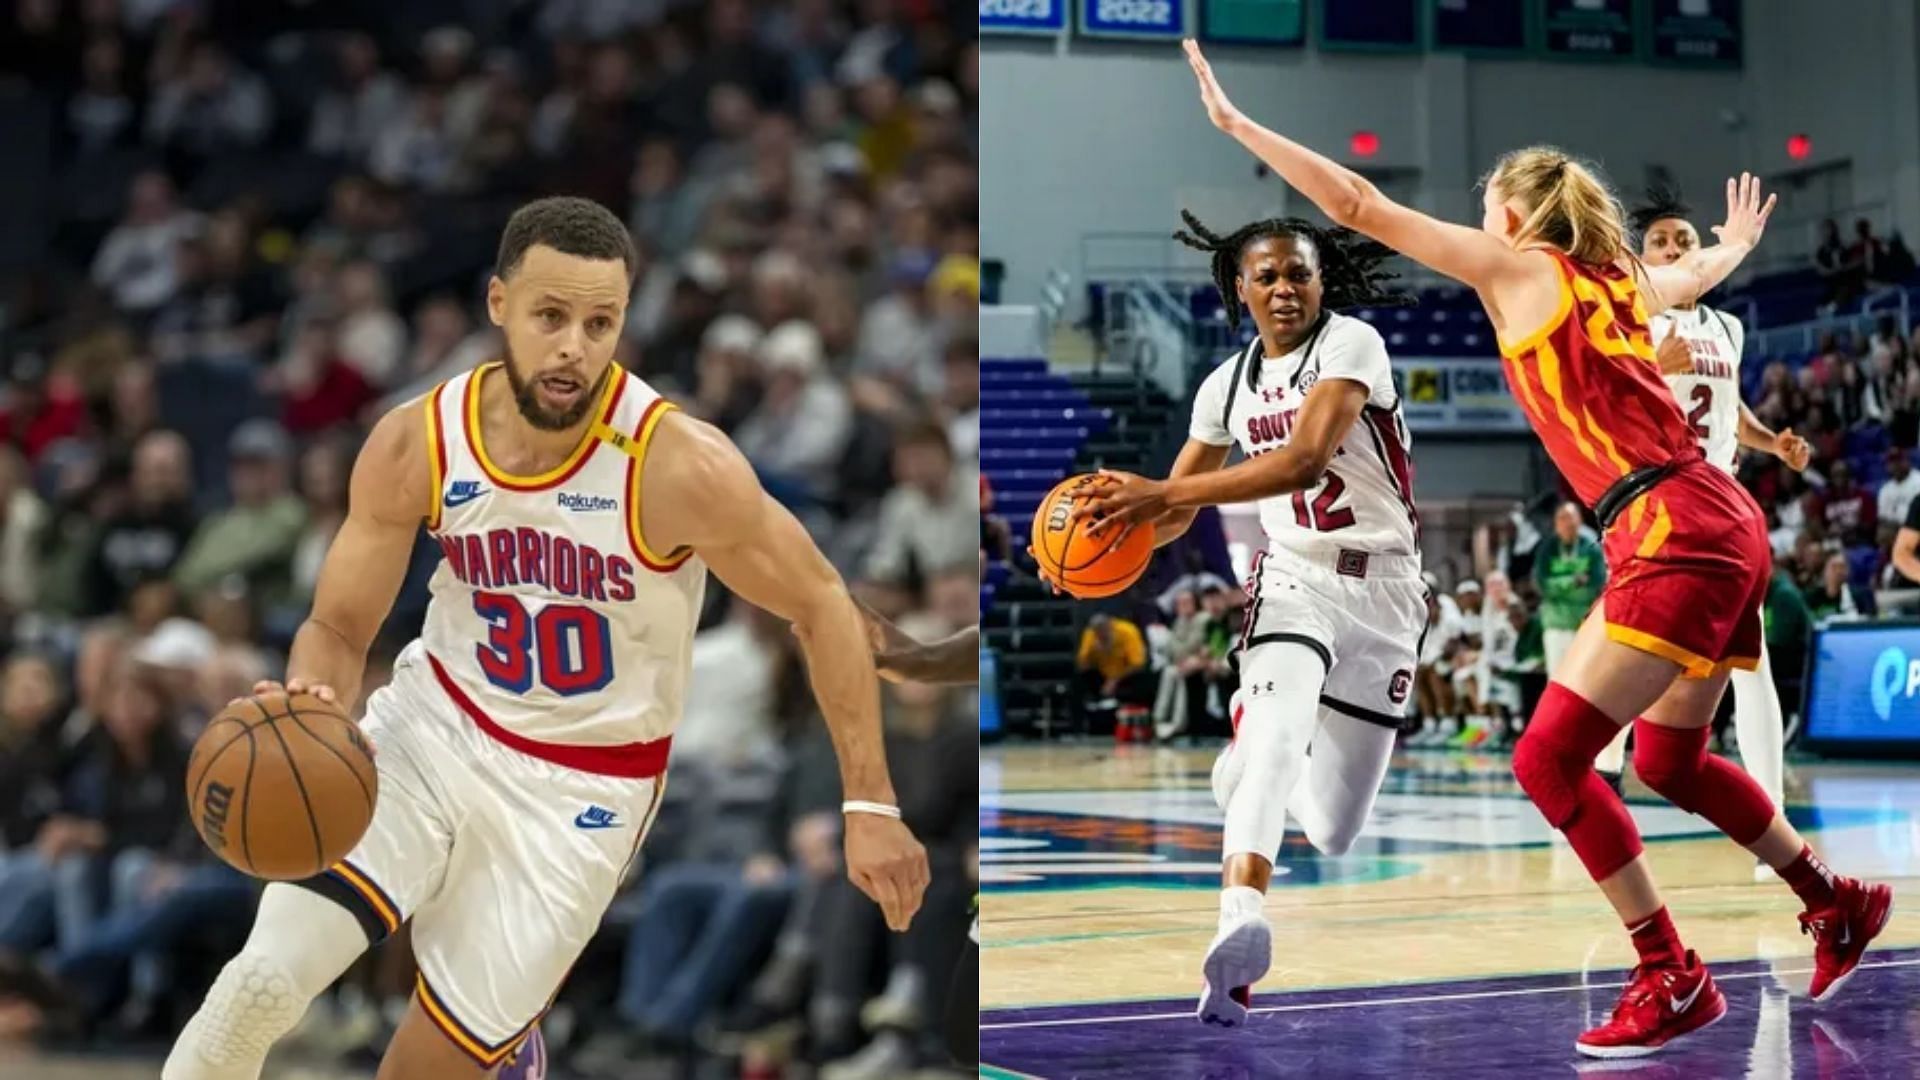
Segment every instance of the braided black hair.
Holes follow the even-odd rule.
[[[1636,233],[1643,236],[1651,226],[1661,220],[1675,219],[1685,220],[1692,212],[1692,208],[1683,198],[1677,188],[1665,184],[1655,184],[1646,190],[1642,203],[1631,211],[1629,216],[1631,224]]]
[[[1323,289],[1322,305],[1326,310],[1366,306],[1409,306],[1415,302],[1411,296],[1388,289],[1385,285],[1399,276],[1379,266],[1396,253],[1391,248],[1344,227],[1322,227],[1300,218],[1276,218],[1252,222],[1224,237],[1211,232],[1190,212],[1183,209],[1180,214],[1188,229],[1174,232],[1173,237],[1191,248],[1211,254],[1211,274],[1225,304],[1230,329],[1239,330],[1242,306],[1234,287],[1246,245],[1258,239],[1307,238],[1317,250]]]

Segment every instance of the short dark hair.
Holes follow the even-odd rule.
[[[495,274],[505,280],[517,269],[528,248],[543,244],[567,255],[593,259],[622,261],[630,278],[637,270],[638,254],[631,235],[619,218],[600,204],[584,198],[561,196],[545,198],[526,204],[513,213],[503,232],[497,254]]]
[[[1672,218],[1686,221],[1692,210],[1677,188],[1667,184],[1654,184],[1648,188],[1641,203],[1630,212],[1630,221],[1635,231],[1643,235],[1654,223]]]

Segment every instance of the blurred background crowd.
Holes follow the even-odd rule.
[[[498,350],[480,302],[502,223],[519,203],[548,193],[592,196],[629,221],[642,257],[617,361],[730,434],[867,601],[925,639],[977,622],[979,563],[959,543],[978,468],[977,38],[973,12],[930,0],[11,0],[0,26],[0,125],[9,132],[0,260],[0,860],[0,1038],[71,1048],[164,1047],[247,927],[258,886],[214,861],[192,833],[182,804],[185,753],[207,716],[280,667],[345,504],[347,473],[373,419]],[[978,878],[972,696],[910,684],[884,688],[888,752],[909,824],[931,851],[936,883],[911,933],[893,937],[840,871],[837,768],[786,626],[711,587],[668,795],[636,876],[544,1025],[559,1074],[898,1077],[944,1060],[929,1042]],[[413,986],[404,934],[350,972],[289,1039],[310,1060],[373,1062]],[[423,542],[369,670],[368,692],[418,625],[437,552]]]

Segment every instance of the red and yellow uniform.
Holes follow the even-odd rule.
[[[1672,472],[1621,510],[1602,540],[1611,573],[1600,601],[1610,638],[1678,662],[1690,677],[1704,677],[1721,665],[1756,668],[1763,634],[1759,614],[1772,564],[1763,513],[1732,477],[1706,464],[1670,391],[1660,376],[1643,304],[1635,280],[1622,268],[1586,266],[1554,251],[1561,291],[1557,311],[1545,326],[1516,343],[1501,345],[1509,385],[1556,466],[1590,508],[1616,483],[1639,469],[1670,465]]]

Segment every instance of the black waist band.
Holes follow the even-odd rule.
[[[1603,533],[1627,505],[1676,471],[1678,463],[1671,461],[1660,465],[1647,466],[1634,470],[1613,483],[1595,504],[1593,508]]]

